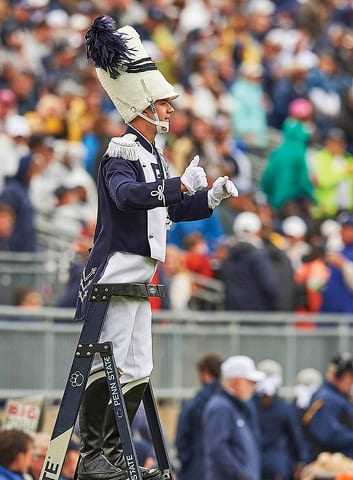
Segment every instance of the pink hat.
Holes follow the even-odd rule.
[[[313,113],[313,105],[307,100],[303,98],[298,98],[290,103],[289,108],[289,115],[297,119],[303,119],[308,117],[312,115]]]

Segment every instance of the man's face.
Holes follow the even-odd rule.
[[[336,386],[339,391],[343,394],[348,394],[351,392],[353,385],[353,372],[349,371],[347,371],[343,373],[343,375],[338,379],[336,379]]]
[[[174,109],[171,104],[169,99],[160,99],[162,100],[158,100],[154,103],[157,113],[158,117],[160,121],[170,121],[171,115],[174,111]],[[149,110],[151,113],[151,118],[153,118],[154,120],[154,118],[150,108]]]
[[[344,244],[345,245],[349,245],[353,244],[353,225],[348,224],[346,225],[342,225],[341,231],[341,235],[342,241]]]
[[[27,473],[29,470],[31,465],[33,452],[33,445],[34,444],[30,443],[26,452],[20,452],[18,455],[18,460],[19,468],[21,473]]]

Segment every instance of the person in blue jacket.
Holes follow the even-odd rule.
[[[252,359],[247,356],[239,355],[230,357],[221,364],[221,388],[210,399],[205,408],[203,415],[203,431],[204,463],[205,467],[203,480],[232,480],[236,479],[261,480],[261,464],[259,448],[257,441],[257,425],[253,414],[254,410],[249,405],[249,401],[252,396],[257,382],[264,378],[264,373],[257,370]]]
[[[347,352],[343,352],[333,357],[328,366],[324,383],[313,396],[310,406],[303,415],[303,422],[306,433],[311,445],[311,453],[312,459],[315,459],[320,452],[339,452],[349,457],[353,458],[353,405],[350,397],[353,385],[353,358],[351,354]]]
[[[167,230],[173,221],[197,220],[210,217],[214,208],[225,198],[238,195],[235,186],[227,177],[218,177],[208,191],[205,171],[199,166],[197,157],[192,160],[181,177],[170,178],[166,161],[154,142],[157,134],[169,131],[169,122],[174,109],[170,103],[178,96],[171,84],[165,79],[145,50],[135,29],[129,26],[116,29],[113,19],[101,15],[95,19],[86,34],[86,43],[89,60],[94,63],[99,80],[127,125],[125,133],[120,137],[113,137],[100,163],[97,181],[98,202],[97,221],[93,245],[83,270],[77,302],[75,319],[84,319],[93,283],[150,283],[159,262],[165,259]],[[120,380],[130,422],[132,422],[149,380],[153,365],[152,358],[151,307],[147,298],[114,296],[109,305],[99,342],[111,341],[117,366],[121,374]],[[80,459],[77,472],[79,480],[126,480],[127,468],[111,404],[109,406],[109,393],[101,358],[95,358],[81,406],[79,417],[81,440]],[[140,467],[141,478],[157,480],[163,476],[159,470]]]
[[[33,438],[28,434],[23,431],[14,429],[0,431],[0,480],[24,480],[26,475],[29,471],[32,459],[33,445]]]
[[[196,478],[203,478],[204,472],[203,444],[202,423],[202,416],[205,406],[210,398],[219,387],[220,371],[222,361],[218,354],[207,354],[199,360],[197,365],[199,376],[202,386],[193,398],[184,403],[181,409],[178,421],[175,443],[180,464],[180,468],[178,472],[178,480],[193,480]]]
[[[279,363],[271,359],[265,359],[257,364],[257,368],[265,373],[265,379],[257,384],[256,389],[256,393],[252,399],[258,414],[261,432],[261,436],[262,480],[291,480],[295,472],[297,477],[302,468],[309,460],[309,456],[298,419],[295,414],[292,406],[281,397],[278,392],[279,388],[282,383],[282,368]]]
[[[329,277],[322,293],[322,303],[320,309],[321,313],[344,313],[349,314],[353,313],[353,289],[348,285],[344,275],[343,268],[344,261],[353,262],[353,214],[349,212],[342,212],[338,215],[337,220],[341,226],[341,236],[343,244],[343,248],[338,252],[333,255],[327,252],[327,259],[330,269]],[[340,262],[336,259],[339,257],[343,259]]]

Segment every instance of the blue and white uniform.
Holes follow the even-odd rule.
[[[154,274],[158,261],[164,261],[166,249],[166,234],[171,222],[197,220],[210,217],[213,211],[208,207],[207,189],[202,190],[191,196],[181,192],[180,177],[169,178],[167,163],[160,152],[136,130],[129,125],[124,135],[111,140],[106,153],[103,157],[100,165],[97,182],[98,194],[98,203],[97,224],[94,239],[94,244],[82,274],[76,312],[76,319],[83,319],[87,308],[92,283],[124,283],[149,282]],[[149,300],[143,298],[113,297],[109,306],[100,341],[112,341],[117,365],[122,372],[121,383],[126,383],[149,376],[152,370],[151,311]],[[93,369],[101,369],[101,359],[94,360]]]

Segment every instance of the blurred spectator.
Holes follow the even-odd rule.
[[[316,152],[312,159],[313,164],[314,186],[315,184],[314,196],[317,203],[313,209],[313,215],[320,218],[325,218],[334,216],[341,210],[353,210],[353,157],[346,150],[347,144],[344,132],[340,129],[334,128],[327,133],[323,147]]]
[[[286,65],[283,65],[284,73],[274,77],[272,82],[271,95],[270,125],[282,130],[284,122],[288,116],[290,103],[298,99],[305,99],[307,96],[307,76],[308,68],[304,62],[291,58]]]
[[[307,147],[310,137],[310,133],[307,123],[312,117],[313,110],[311,104],[304,99],[299,99],[291,103],[289,111],[289,116],[283,126],[283,138],[281,144],[272,151],[269,156],[260,181],[261,190],[265,193],[271,206],[284,215],[285,215],[288,204],[295,203],[304,213],[308,213],[308,204],[312,203],[313,195],[313,188],[310,180],[306,155],[307,153]]]
[[[199,379],[202,386],[195,395],[182,405],[179,415],[175,442],[180,463],[180,468],[177,474],[179,480],[193,480],[196,478],[204,478],[203,438],[202,427],[202,417],[205,406],[209,399],[219,389],[220,370],[222,359],[216,354],[207,354],[198,361],[197,366]]]
[[[236,243],[230,249],[228,255],[224,260],[220,268],[220,279],[223,280],[225,288],[225,310],[253,311],[257,310],[270,311],[279,310],[279,291],[275,272],[267,253],[264,248],[261,236],[261,220],[255,213],[249,212],[242,212],[235,218],[233,227]]]
[[[5,203],[0,203],[0,251],[11,251],[11,239],[14,227],[15,221],[15,213],[11,206]]]
[[[33,451],[30,468],[29,472],[33,480],[39,480],[40,475],[43,465],[50,440],[50,435],[45,432],[36,432],[33,436]]]
[[[297,300],[296,310],[300,312],[309,312],[316,313],[320,311],[322,300],[322,292],[328,280],[329,274],[329,269],[325,260],[325,252],[322,246],[316,245],[318,246],[313,246],[310,253],[302,257],[302,265],[296,270],[295,279],[297,285],[299,298]]]
[[[252,167],[250,158],[247,155],[239,146],[233,137],[231,119],[229,115],[220,113],[217,116],[213,124],[213,128],[216,147],[221,163],[220,164],[221,169],[219,173],[222,175],[228,175],[237,186],[238,190],[241,192],[246,192],[252,190]]]
[[[214,211],[211,217],[207,219],[199,221],[173,223],[168,235],[168,244],[172,244],[182,249],[184,248],[184,240],[187,235],[196,231],[201,233],[207,244],[208,249],[210,253],[213,253],[216,248],[218,242],[222,239],[224,232],[218,213]]]
[[[308,97],[312,102],[315,108],[315,120],[324,138],[332,127],[334,127],[341,108],[343,95],[347,88],[349,88],[351,80],[347,74],[341,70],[337,61],[330,51],[323,51],[319,56],[319,62],[316,68],[311,69],[308,75]]]
[[[0,195],[0,201],[9,204],[15,212],[15,224],[13,234],[11,240],[13,251],[19,251],[32,252],[37,249],[37,244],[35,224],[35,211],[29,194],[30,184],[33,178],[41,172],[46,166],[46,161],[44,152],[48,147],[45,142],[45,138],[32,136],[29,143],[30,149],[30,154],[21,158],[17,172],[13,177],[9,177],[3,190]]]
[[[353,261],[353,215],[350,213],[341,213],[338,219],[341,225],[341,235],[344,247],[338,252],[327,252],[326,258],[329,264],[330,271],[328,280],[322,294],[322,303],[320,311],[328,313],[353,313],[353,291],[352,286],[348,286],[345,276],[348,273],[345,270],[345,263]]]
[[[303,420],[307,434],[308,439],[311,445],[311,451],[312,459],[315,459],[320,452],[340,452],[349,457],[353,458],[353,411],[351,401],[348,397],[353,385],[353,360],[351,354],[343,352],[332,358],[327,368],[325,380],[323,384],[313,396],[309,407],[303,416]]]
[[[88,257],[90,248],[92,247],[96,221],[92,222],[88,222],[81,230],[76,240],[73,245],[75,255],[69,269],[69,276],[63,290],[60,294],[57,303],[57,307],[75,308],[78,294],[80,281],[85,263]]]
[[[27,145],[30,134],[30,129],[26,118],[15,113],[10,113],[2,118],[3,105],[7,105],[7,94],[3,94],[8,90],[0,90],[0,163],[0,191],[2,190],[5,177],[14,175],[17,171],[20,158],[28,153],[28,147]],[[9,89],[9,93],[13,94]],[[3,96],[5,99],[1,100]]]
[[[309,367],[301,370],[297,373],[296,378],[296,384],[294,387],[294,405],[299,418],[301,423],[302,416],[307,408],[309,407],[312,397],[321,385],[323,379],[321,373],[317,370],[313,368]]]
[[[41,294],[35,287],[28,285],[21,285],[15,289],[13,294],[12,305],[18,307],[19,309],[18,315],[11,318],[11,321],[26,322],[32,322],[37,320],[38,317],[27,314],[26,310],[32,309],[34,310],[38,309],[43,306],[43,299]],[[23,313],[20,309],[24,309]]]
[[[260,361],[257,365],[257,369],[265,374],[265,378],[256,385],[255,395],[252,400],[258,413],[261,432],[261,458],[262,472],[261,476],[262,480],[276,480],[280,478],[284,480],[288,480],[292,479],[294,474],[299,475],[301,469],[309,459],[303,440],[303,435],[295,415],[289,404],[279,395],[279,388],[283,382],[282,373],[282,366],[277,362],[271,359],[267,359]]]
[[[267,122],[264,98],[264,92],[261,83],[261,78],[263,71],[262,66],[256,63],[244,62],[239,66],[239,76],[234,82],[231,88],[231,93],[235,104],[232,115],[233,131],[235,138],[244,142],[248,148],[264,148],[267,144]]]
[[[191,272],[208,277],[212,277],[214,273],[212,266],[212,258],[209,252],[207,244],[201,233],[196,231],[185,236],[183,241],[185,250],[184,257],[186,268]]]
[[[272,265],[276,278],[277,289],[279,294],[279,304],[278,309],[282,311],[293,311],[296,303],[296,286],[294,280],[294,270],[291,262],[285,250],[276,246],[274,241],[271,237],[271,233],[267,233],[265,228],[263,228],[263,233],[262,237],[264,249],[266,252]]]
[[[75,475],[80,453],[80,440],[74,432],[69,443],[59,480],[73,480],[77,477]]]
[[[17,110],[16,100],[16,96],[12,90],[8,88],[1,88],[0,91],[0,127],[4,127],[7,119],[11,116],[18,113]]]
[[[167,245],[166,258],[162,267],[165,275],[164,278],[167,290],[168,302],[168,308],[175,311],[181,311],[189,309],[189,303],[192,296],[192,282],[190,274],[186,267],[183,253],[184,252],[174,245]]]
[[[303,257],[311,253],[311,248],[306,239],[308,232],[308,228],[306,222],[301,217],[294,215],[290,215],[281,222],[281,227],[285,240],[284,249],[292,264],[295,273],[301,266],[303,262]]]
[[[33,440],[31,436],[23,431],[15,430],[4,430],[0,432],[0,480],[24,480],[25,476],[28,472],[30,468],[33,448]]]
[[[349,154],[353,155],[353,132],[351,127],[353,120],[353,86],[350,86],[346,91],[343,98],[342,102],[342,106],[337,119],[335,125],[343,130],[346,138],[347,144],[346,150]]]
[[[246,356],[230,356],[221,364],[221,389],[211,396],[204,410],[203,415],[204,476],[204,480],[230,480],[236,478],[250,478],[254,480],[261,480],[261,463],[259,447],[256,436],[258,425],[252,409],[248,406],[248,401],[252,396],[257,382],[264,378],[264,373],[257,370],[252,359]]]

